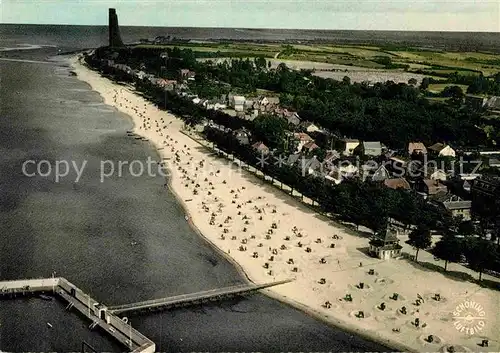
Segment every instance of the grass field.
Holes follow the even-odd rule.
[[[269,46],[265,46],[257,45],[251,46],[225,45],[213,44],[209,45],[205,44],[193,45],[162,45],[143,44],[135,46],[141,48],[172,48],[177,47],[183,49],[190,49],[196,52],[202,52],[206,53],[209,52],[218,53],[216,52],[225,53],[246,53],[249,57],[259,55],[264,55],[267,57],[273,57],[279,52],[279,48],[275,49]]]
[[[342,54],[355,57],[366,58],[371,58],[379,56],[391,56],[393,55],[383,52],[376,50],[378,49],[373,49],[364,47],[340,46],[331,46],[305,45],[294,45],[293,47],[300,50],[316,52],[320,52],[336,54]]]
[[[446,87],[451,86],[457,86],[461,87],[462,91],[465,93],[467,90],[468,86],[466,85],[447,84],[430,84],[428,89],[429,91],[438,93],[443,91]]]
[[[393,81],[396,83],[407,83],[411,78],[415,78],[419,83],[426,76],[407,72],[391,70],[379,70],[375,71],[355,71],[346,73],[344,72],[339,72],[323,71],[315,73],[315,75],[320,77],[327,78],[331,78],[340,81],[347,75],[351,80],[351,82],[361,82],[368,81],[373,83],[380,82]]]
[[[221,56],[228,56],[232,53],[239,57],[263,56],[269,58],[275,58],[281,60],[288,60],[360,67],[367,69],[381,69],[385,67],[374,61],[378,57],[390,57],[393,63],[410,65],[409,71],[421,70],[432,71],[444,75],[455,72],[466,75],[482,73],[487,76],[500,72],[500,55],[479,52],[448,52],[425,50],[415,50],[411,49],[385,51],[381,47],[364,45],[307,44],[295,44],[287,45],[271,43],[253,43],[245,42],[223,43],[193,43],[180,44],[180,48],[188,48],[201,53],[205,56],[209,53],[214,53],[214,57]],[[170,48],[176,45],[160,45],[142,44],[141,47],[159,47]],[[434,70],[431,66],[439,67]]]
[[[421,51],[392,51],[391,53],[398,56],[398,61],[401,62],[401,61],[415,64],[434,65],[445,66],[455,68],[447,72],[452,72],[459,71],[464,69],[480,71],[485,75],[490,75],[499,71],[500,71],[500,56],[498,55],[483,53],[461,52],[443,52]],[[495,60],[499,62],[495,65],[490,62],[495,61]]]

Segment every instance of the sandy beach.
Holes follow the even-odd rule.
[[[396,349],[414,351],[446,351],[447,347],[454,346],[455,352],[466,351],[500,352],[500,324],[498,312],[500,307],[500,292],[477,285],[469,278],[477,278],[477,273],[457,264],[448,264],[449,275],[437,269],[444,265],[427,252],[420,251],[418,260],[429,266],[422,266],[405,259],[384,261],[367,256],[368,238],[315,213],[297,200],[260,180],[249,172],[239,170],[224,159],[216,157],[183,131],[183,122],[171,114],[160,110],[125,86],[117,85],[80,64],[75,57],[71,61],[78,78],[86,82],[103,97],[105,103],[130,116],[134,123],[134,133],[153,144],[171,173],[170,186],[186,209],[187,218],[214,247],[234,261],[252,282],[258,283],[295,278],[293,282],[266,290],[267,294],[297,307],[323,320]],[[477,303],[475,318],[464,317],[464,313],[456,308],[465,303]],[[406,239],[402,236],[403,251],[414,255],[414,250],[404,243]],[[467,334],[463,328],[471,326],[478,330],[473,334]],[[489,340],[489,347],[478,346],[484,338]],[[440,294],[440,300],[435,300],[435,294]],[[345,299],[350,293],[352,301]],[[358,317],[361,310],[365,318]],[[486,274],[484,280],[492,280]]]

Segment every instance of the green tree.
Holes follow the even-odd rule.
[[[428,77],[424,77],[421,82],[420,88],[423,90],[427,90],[430,84],[430,81]]]
[[[447,266],[448,262],[459,262],[463,253],[462,242],[452,234],[450,234],[442,237],[435,245],[432,250],[432,253],[437,257],[445,261],[444,271],[447,271]]]
[[[269,147],[276,148],[278,147],[283,148],[283,145],[286,140],[285,132],[287,128],[287,122],[283,119],[278,118],[274,116],[267,115],[263,115],[256,118],[253,122],[253,132],[255,136],[263,140]]]
[[[409,240],[408,238],[407,244],[411,245],[412,247],[416,249],[415,261],[418,262],[418,253],[420,249],[426,249],[430,247],[432,242],[431,237],[430,229],[424,226],[417,226],[417,228],[412,231],[409,235]]]
[[[266,59],[263,57],[257,57],[259,58],[255,58],[254,61],[255,64],[258,69],[262,69],[266,68]]]
[[[460,86],[452,85],[454,86],[449,86],[445,87],[441,93],[441,96],[444,97],[448,97],[461,99],[465,96]]]
[[[472,235],[475,233],[475,229],[474,224],[472,221],[463,221],[465,222],[461,222],[458,226],[458,234],[466,236],[467,235]]]
[[[412,86],[415,86],[418,82],[415,78],[411,78],[408,80],[408,84]]]
[[[464,253],[466,257],[469,267],[475,271],[479,273],[479,281],[481,281],[484,270],[493,267],[496,260],[496,251],[494,243],[490,241],[474,237],[467,239],[464,249],[465,249]]]

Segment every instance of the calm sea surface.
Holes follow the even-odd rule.
[[[121,161],[144,160],[157,157],[150,146],[127,137],[126,133],[133,125],[126,116],[103,104],[99,95],[75,77],[71,77],[64,58],[54,56],[58,49],[67,50],[106,44],[106,29],[98,27],[35,26],[0,26],[0,56],[23,59],[49,60],[48,64],[0,61],[0,280],[33,277],[49,277],[54,270],[105,304],[112,305],[238,284],[243,281],[233,266],[221,257],[187,225],[182,208],[164,187],[161,178],[125,176],[100,182],[99,169],[101,160]],[[184,309],[130,317],[133,326],[157,343],[158,351],[380,351],[386,348],[330,327],[292,308],[262,295],[191,309]],[[65,310],[63,303],[34,299],[0,302],[0,349],[4,351],[80,351],[83,340],[99,351],[122,351],[121,347],[97,331],[89,331],[88,322]],[[125,27],[123,33],[126,41],[163,34],[197,38],[233,37],[241,39],[272,38],[282,36],[280,31],[180,29],[167,30]],[[76,184],[74,171],[57,183],[53,177],[27,177],[22,174],[22,165],[25,160],[74,161],[79,165],[87,160],[82,179]],[[47,45],[39,49],[13,51],[4,49],[21,45]],[[303,31],[288,31],[286,35],[298,37],[311,35]]]
[[[363,31],[341,30],[304,30],[282,29],[253,29],[217,28],[157,27],[121,26],[120,29],[123,40],[127,43],[136,42],[143,38],[153,39],[157,36],[170,36],[182,39],[193,39],[202,40],[217,39],[278,41],[283,40],[326,40],[336,43],[366,43],[408,45],[420,47],[431,47],[441,49],[482,50],[500,52],[500,36],[498,32],[421,32],[399,31]],[[30,25],[0,24],[0,46],[7,46],[20,43],[52,45],[56,44],[65,49],[93,48],[97,46],[106,45],[108,38],[107,26],[77,26],[55,25]]]

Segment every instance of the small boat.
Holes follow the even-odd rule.
[[[51,323],[47,322],[47,326],[50,328],[54,327],[53,326]]]
[[[54,299],[52,298],[54,297],[46,295],[42,294],[40,294],[39,297],[44,300],[50,301]]]
[[[136,241],[132,241],[131,244],[132,245],[134,246],[138,244]]]

